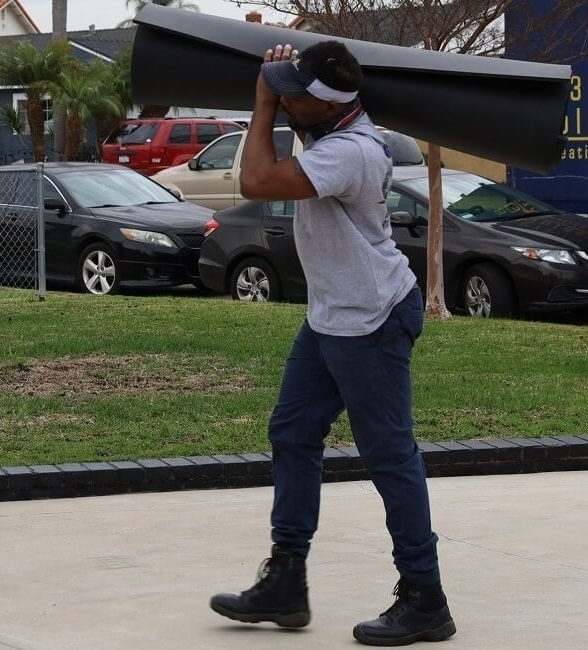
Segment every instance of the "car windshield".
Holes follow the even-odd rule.
[[[70,172],[59,175],[59,180],[80,206],[86,208],[108,206],[125,206],[160,203],[175,203],[179,200],[158,184],[137,172],[130,170],[113,168]]]
[[[520,192],[506,185],[472,174],[445,174],[442,179],[443,201],[444,208],[463,219],[480,222],[488,221],[505,221],[543,214],[552,214],[560,212],[558,209]],[[402,181],[404,185],[423,195],[428,196],[428,182],[427,177]]]

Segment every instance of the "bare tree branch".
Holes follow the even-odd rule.
[[[588,40],[586,27],[572,18],[584,6],[585,0],[559,0],[550,8],[538,14],[534,0],[251,0],[248,4],[304,20],[315,32],[369,41],[410,46],[427,43],[427,47],[434,50],[494,56],[503,52],[505,47],[505,31],[500,21],[508,11],[515,8],[521,17],[522,31],[515,36],[523,43],[536,42],[533,52],[533,60],[567,63],[585,58],[587,54]],[[584,44],[574,53],[567,52],[569,43],[577,39],[580,33],[584,34]],[[239,6],[242,0],[226,0]],[[578,31],[569,28],[573,24]]]

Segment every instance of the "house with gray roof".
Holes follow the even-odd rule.
[[[136,28],[96,30],[92,28],[86,30],[68,32],[68,41],[71,45],[74,56],[84,63],[89,63],[96,59],[111,63],[116,55],[131,47],[135,36]],[[17,161],[33,162],[33,153],[27,133],[26,117],[24,113],[26,98],[22,88],[0,87],[0,106],[11,106],[23,116],[25,123],[25,134],[17,134],[0,122],[0,165],[10,164]],[[16,40],[29,42],[41,51],[51,42],[52,34],[35,31],[24,32],[24,28],[19,34],[0,35],[0,49]],[[53,158],[52,115],[53,110],[51,96],[45,96],[44,101],[46,139],[45,143],[48,161]],[[90,127],[87,134],[89,149],[94,149],[97,143],[94,130]],[[0,0],[0,26],[1,22],[2,0]],[[19,3],[11,0],[10,8]]]
[[[20,35],[40,32],[40,30],[19,0],[0,0],[0,36]]]

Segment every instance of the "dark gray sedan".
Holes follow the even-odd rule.
[[[588,309],[588,219],[579,215],[564,213],[508,186],[470,173],[445,169],[442,173],[444,204],[443,226],[444,252],[443,260],[446,301],[451,310],[463,310],[473,316],[507,316],[525,312]],[[306,283],[295,249],[292,230],[295,207],[293,202],[273,202],[252,202],[217,212],[209,225],[199,264],[202,284],[220,293],[230,293],[235,299],[250,300],[305,299]],[[393,225],[393,236],[399,248],[407,257],[421,287],[426,287],[428,208],[427,167],[397,167],[387,202]]]

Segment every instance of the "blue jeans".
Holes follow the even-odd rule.
[[[412,348],[423,327],[423,304],[420,290],[416,287],[393,310],[383,325],[370,335],[353,337],[324,335],[314,332],[305,321],[296,338],[286,365],[278,401],[269,422],[269,437],[273,449],[274,501],[271,518],[273,542],[303,556],[308,554],[312,537],[318,525],[324,442],[332,424],[343,410],[347,410],[356,445],[371,479],[383,500],[386,513],[386,524],[392,538],[394,562],[401,576],[416,584],[429,584],[440,580],[436,548],[437,536],[432,532],[424,462],[413,437],[410,362]]]

